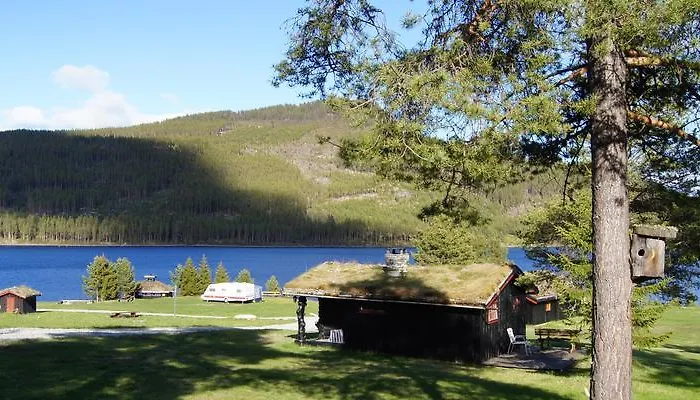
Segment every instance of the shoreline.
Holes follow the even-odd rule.
[[[399,247],[414,248],[410,246],[374,245],[315,245],[311,244],[307,245],[276,244],[266,245],[246,245],[224,244],[62,244],[40,243],[0,243],[0,247],[113,247],[117,248],[122,247],[159,247],[163,248],[168,247],[185,247],[218,248],[340,248],[357,249],[368,248],[366,249]]]

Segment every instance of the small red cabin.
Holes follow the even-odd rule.
[[[0,312],[18,313],[21,314],[36,312],[36,297],[42,294],[38,291],[26,286],[17,286],[0,290]]]

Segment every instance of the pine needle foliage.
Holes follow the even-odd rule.
[[[221,283],[230,282],[230,277],[223,263],[223,262],[220,261],[217,266],[215,274],[215,282],[217,283]]]
[[[199,277],[198,282],[198,290],[200,294],[204,292],[208,286],[212,283],[212,272],[209,266],[207,259],[205,255],[203,255],[199,263],[198,268]]]
[[[244,269],[240,270],[235,280],[235,282],[248,283],[254,283],[254,280],[249,270],[245,268],[242,268]]]
[[[505,261],[507,249],[502,243],[502,236],[487,226],[472,226],[463,222],[457,222],[445,215],[440,215],[431,218],[426,228],[421,231],[414,243],[419,250],[414,259],[421,264],[431,265],[443,265],[447,264],[462,265],[467,265],[475,263],[492,263],[499,264]]]
[[[518,283],[525,286],[535,285],[551,288],[557,295],[567,318],[566,322],[580,329],[590,330],[592,314],[592,253],[593,255],[591,216],[591,201],[590,192],[579,192],[572,201],[554,202],[529,214],[525,219],[522,237],[527,247],[528,256],[534,260],[538,269],[519,278]],[[650,347],[658,345],[668,338],[668,334],[654,334],[651,330],[668,305],[656,300],[668,283],[668,279],[653,283],[633,287],[632,306],[633,343],[639,347]]]
[[[87,267],[87,275],[83,276],[83,290],[87,296],[98,301],[117,300],[115,299],[133,297],[137,288],[137,284],[134,278],[134,271],[130,261],[126,258],[120,258],[114,263],[102,254],[95,257],[91,263]]]
[[[277,279],[273,274],[266,282],[265,285],[265,290],[271,292],[281,292],[281,288]]]

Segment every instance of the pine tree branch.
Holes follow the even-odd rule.
[[[567,76],[556,83],[555,86],[556,87],[563,85],[563,84],[572,80],[587,73],[588,72],[588,68],[587,66],[583,66],[576,69]]]
[[[653,117],[640,114],[632,111],[628,111],[627,115],[629,119],[640,122],[646,125],[666,130],[676,134],[680,137],[693,143],[700,148],[700,139],[693,135],[685,131],[680,127],[672,123],[666,122]]]
[[[673,66],[671,65],[679,66],[700,72],[700,63],[695,61],[681,60],[670,57],[665,57],[654,55],[635,49],[625,50],[625,61],[628,67],[645,67],[668,66]]]
[[[675,65],[694,70],[700,71],[700,63],[692,61],[682,60],[666,57],[655,56],[636,50],[627,50],[625,53],[625,61],[628,67],[645,67],[668,66]],[[564,72],[572,71],[569,75],[558,81],[555,85],[557,87],[587,73],[589,68],[585,65],[578,65],[580,66],[571,67],[556,71],[546,76],[549,78],[560,74]]]
[[[483,22],[489,20],[493,14],[499,7],[496,1],[490,0],[485,0],[483,4],[476,10],[474,17],[471,21],[459,24],[443,33],[437,36],[437,40],[444,43],[450,35],[459,32],[464,41],[468,42],[474,39],[485,40],[479,31],[479,25]]]

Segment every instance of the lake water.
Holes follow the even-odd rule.
[[[63,299],[85,299],[81,286],[87,267],[97,255],[104,255],[113,261],[121,257],[127,257],[132,263],[138,281],[146,274],[155,274],[158,280],[170,283],[170,273],[179,264],[184,264],[187,257],[191,257],[196,265],[204,254],[213,272],[218,263],[222,261],[233,280],[242,268],[248,268],[257,284],[263,285],[271,275],[275,275],[281,285],[310,268],[325,261],[355,261],[363,263],[383,263],[385,248],[330,248],[268,247],[218,247],[178,246],[174,247],[154,246],[75,246],[1,246],[0,251],[0,289],[18,285],[27,285],[42,292],[41,301],[55,301]],[[510,248],[509,259],[525,270],[531,269],[531,263],[521,248]]]

